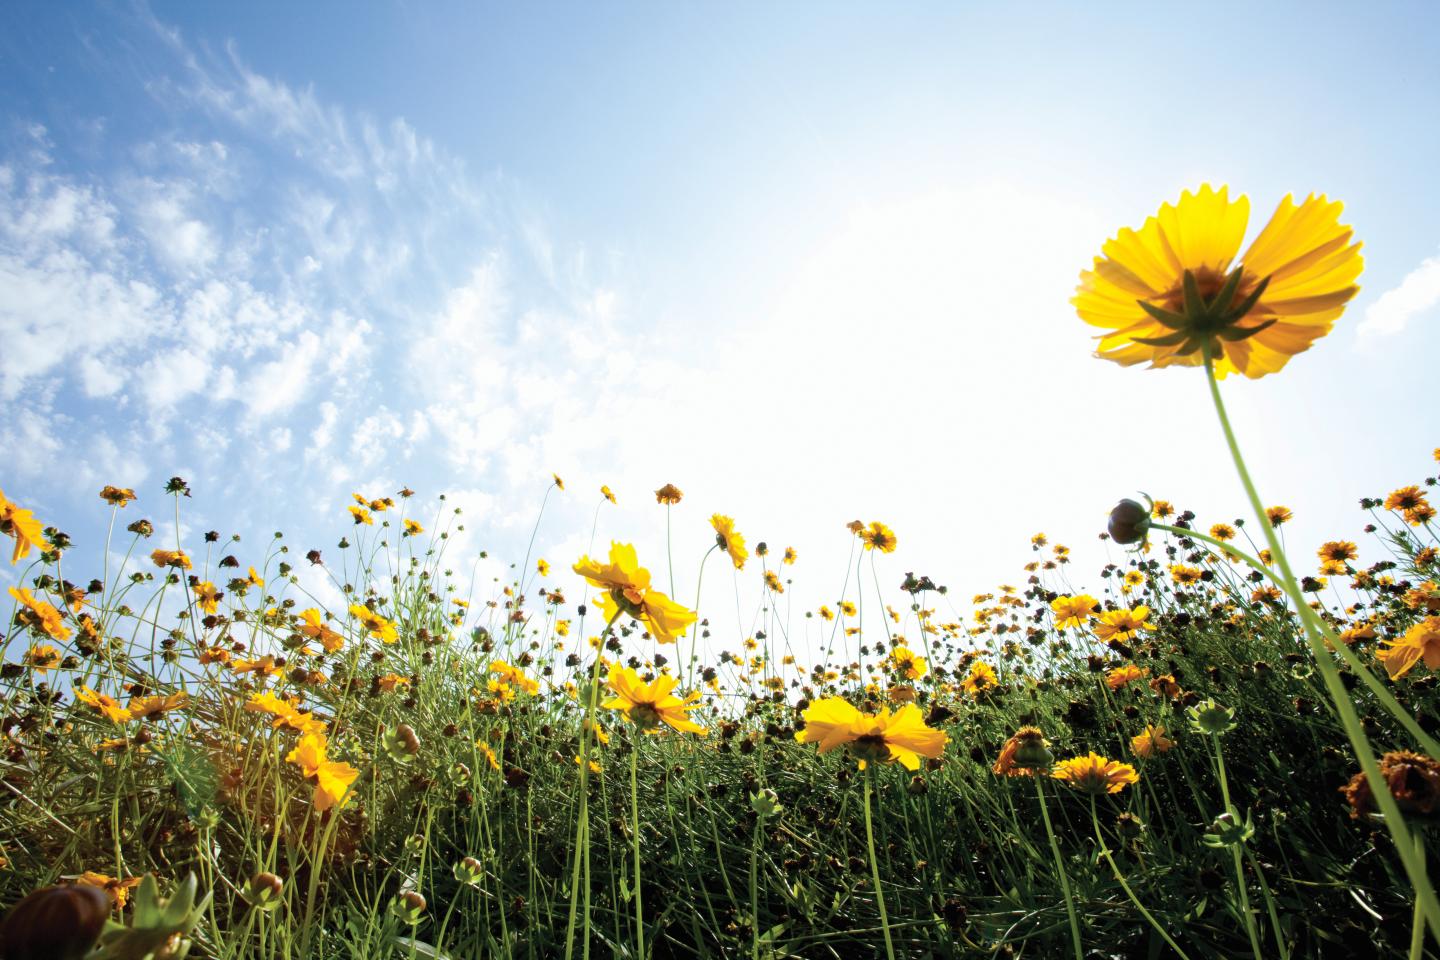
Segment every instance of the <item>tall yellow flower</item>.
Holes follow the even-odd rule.
[[[1433,671],[1440,671],[1440,616],[1430,616],[1413,625],[1401,638],[1384,641],[1376,656],[1386,668],[1391,680],[1399,679],[1423,659],[1427,667]]]
[[[712,515],[711,522],[717,536],[717,544],[726,551],[731,559],[735,569],[742,569],[749,555],[743,536],[735,530],[733,518],[718,514]]]
[[[61,613],[49,603],[34,596],[29,589],[10,587],[7,592],[24,607],[18,616],[22,623],[56,640],[66,640],[71,634],[70,629],[64,625]]]
[[[118,701],[108,695],[94,691],[87,687],[82,686],[75,688],[75,696],[78,701],[86,704],[99,712],[114,723],[123,723],[133,719],[130,711],[120,705]]]
[[[593,586],[605,592],[597,600],[606,621],[614,617],[617,608],[645,624],[650,633],[661,643],[675,642],[696,619],[696,614],[673,601],[663,593],[650,588],[651,575],[647,569],[639,566],[636,551],[632,545],[612,542],[608,563],[602,563],[583,556],[573,567],[574,572],[583,577]]]
[[[297,765],[305,777],[316,779],[316,785],[312,800],[316,810],[323,812],[338,804],[342,807],[348,800],[348,789],[360,772],[347,763],[328,760],[326,736],[322,733],[312,732],[303,735],[295,748],[287,755],[286,761]]]
[[[878,521],[874,521],[868,526],[856,532],[863,543],[866,550],[877,549],[885,553],[893,553],[898,544],[898,540],[892,529]]]
[[[14,538],[15,542],[11,560],[13,566],[29,554],[33,548],[48,549],[49,545],[44,538],[42,525],[34,517],[32,511],[20,507],[6,498],[0,489],[0,531]]]
[[[330,628],[322,621],[320,611],[314,608],[309,608],[302,611],[300,615],[302,623],[297,627],[299,634],[308,638],[318,640],[326,652],[335,652],[343,646],[343,637],[338,633]]]
[[[223,593],[217,589],[211,581],[202,581],[195,584],[193,588],[196,602],[205,614],[217,614],[219,600],[223,598]]]
[[[1150,609],[1144,604],[1129,610],[1122,609],[1105,612],[1094,627],[1095,635],[1102,641],[1122,641],[1137,637],[1140,630],[1155,630],[1155,625],[1149,621]]]
[[[620,666],[611,668],[607,677],[607,684],[616,695],[602,704],[605,708],[621,711],[643,730],[653,732],[663,723],[678,731],[705,735],[707,730],[691,721],[687,714],[698,705],[699,693],[693,692],[683,699],[674,695],[673,691],[678,681],[672,676],[663,673],[647,685],[633,668]]]
[[[350,615],[358,620],[369,634],[376,637],[384,643],[394,643],[399,639],[395,626],[388,620],[362,604],[352,604],[349,608]]]
[[[521,670],[504,661],[497,661],[490,663],[489,671],[497,675],[500,682],[513,685],[520,688],[526,693],[533,696],[539,693],[539,683],[528,676]]]
[[[1138,782],[1139,776],[1132,765],[1109,760],[1093,752],[1085,756],[1064,760],[1057,764],[1051,774],[1054,778],[1068,783],[1080,791],[1094,795],[1118,793],[1127,786]]]
[[[1197,193],[1183,192],[1177,206],[1167,203],[1137,231],[1125,228],[1104,245],[1091,270],[1083,271],[1072,303],[1083,320],[1106,331],[1098,336],[1097,356],[1127,366],[1148,361],[1152,366],[1199,365],[1206,346],[1213,353],[1217,378],[1237,371],[1253,379],[1278,370],[1329,330],[1359,289],[1355,282],[1363,268],[1359,243],[1351,243],[1353,229],[1339,222],[1343,204],[1313,194],[1297,205],[1288,194],[1237,263],[1236,259],[1249,219],[1249,200],[1243,195],[1231,200],[1224,185],[1217,191],[1206,183]]]
[[[1062,630],[1068,627],[1083,627],[1093,615],[1097,602],[1093,596],[1083,594],[1079,595],[1057,597],[1050,605],[1056,619],[1055,627]]]
[[[798,742],[819,744],[819,753],[824,754],[847,744],[863,770],[869,761],[899,763],[908,770],[919,770],[920,757],[939,759],[949,739],[945,732],[928,727],[918,706],[910,702],[893,712],[887,706],[878,714],[863,713],[843,698],[828,697],[811,704],[804,712],[806,727],[794,734]]]

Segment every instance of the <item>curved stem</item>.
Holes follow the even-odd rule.
[[[1317,625],[1318,619],[1305,601],[1293,574],[1282,546],[1266,517],[1264,507],[1246,467],[1225,408],[1214,372],[1212,346],[1204,346],[1204,366],[1213,403],[1232,458],[1252,509],[1260,523],[1281,576],[1277,582],[1297,609],[1323,680],[1370,787],[1407,876],[1415,892],[1418,908],[1424,915],[1436,940],[1440,944],[1440,901],[1425,875],[1423,859],[1417,856],[1402,814],[1379,768],[1352,701],[1326,648],[1323,632]],[[1354,656],[1341,642],[1335,645],[1349,663]],[[1369,672],[1362,667],[1358,672],[1363,676]]]
[[[642,868],[637,774],[639,747],[643,733],[637,729],[637,739],[632,743],[630,773],[633,853],[634,853],[634,893],[636,922],[637,954],[638,960],[644,960],[645,956],[642,896]]]
[[[1095,799],[1092,795],[1090,799],[1090,809],[1092,817],[1092,823],[1099,851],[1111,869],[1113,875],[1124,891],[1132,904],[1170,947],[1181,960],[1189,960],[1188,956],[1169,935],[1152,915],[1139,901],[1115,862],[1102,834],[1098,819]]]
[[[1235,872],[1241,911],[1255,960],[1263,960],[1255,921],[1250,909],[1248,893],[1241,856],[1240,844],[1233,844],[1230,849]],[[1225,812],[1237,820],[1239,815],[1231,802],[1224,762],[1223,752],[1218,734],[1210,734],[1215,753],[1218,779],[1220,784]]]
[[[1049,815],[1043,789],[1042,774],[1037,773],[1034,778],[1043,822],[1060,882],[1066,908],[1076,960],[1083,960],[1083,952],[1077,917],[1067,875]]]
[[[873,833],[870,793],[872,771],[867,767],[864,780],[863,805],[867,843],[873,883],[888,960],[895,960],[895,956],[881,884]]]

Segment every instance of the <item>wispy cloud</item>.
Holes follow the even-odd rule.
[[[1403,332],[1410,323],[1440,303],[1440,256],[1431,256],[1404,277],[1399,285],[1385,292],[1368,307],[1357,330],[1358,335],[1363,338],[1392,336]]]

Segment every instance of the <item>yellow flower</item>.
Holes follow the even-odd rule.
[[[605,708],[623,711],[627,718],[647,732],[657,730],[661,722],[678,731],[704,735],[707,731],[689,719],[686,713],[698,706],[699,692],[693,692],[683,700],[672,693],[678,681],[670,675],[661,675],[647,685],[632,667],[613,667],[607,675],[607,684],[616,695],[602,704]]]
[[[550,567],[547,561],[542,558],[537,560],[536,568],[540,576],[548,576]]]
[[[892,529],[880,522],[874,521],[868,527],[861,530],[857,534],[862,541],[865,549],[877,549],[885,553],[893,553],[899,543]]]
[[[1166,752],[1175,746],[1174,742],[1166,737],[1164,727],[1152,725],[1147,725],[1143,732],[1131,738],[1131,749],[1134,754],[1143,759],[1147,759],[1158,753]]]
[[[552,474],[553,480],[556,487],[562,491],[564,490],[564,483],[561,477],[557,474]]]
[[[846,616],[855,616],[857,613],[857,607],[853,602],[847,601],[842,601],[839,605],[841,613]]]
[[[683,497],[683,493],[679,488],[672,484],[667,483],[655,492],[657,503],[668,505],[678,504]]]
[[[118,701],[108,695],[94,691],[87,687],[81,686],[75,689],[75,696],[78,701],[86,704],[99,712],[108,719],[115,723],[124,723],[133,718],[128,709],[121,707]]]
[[[49,645],[36,645],[29,648],[23,658],[24,664],[32,669],[44,672],[57,668],[62,660],[58,649]]]
[[[823,605],[818,609],[818,613],[825,621],[833,621],[835,616],[834,612],[827,605]]]
[[[1122,592],[1127,594],[1139,587],[1144,585],[1146,581],[1145,575],[1137,570],[1130,570],[1125,573],[1122,583]]]
[[[1235,528],[1227,524],[1217,523],[1210,528],[1209,533],[1214,539],[1224,542],[1228,542],[1236,536],[1236,532]]]
[[[1055,627],[1062,630],[1068,627],[1083,627],[1093,615],[1097,602],[1093,596],[1082,594],[1078,595],[1057,597],[1050,605],[1056,619]]]
[[[744,539],[734,528],[733,518],[715,513],[711,519],[712,526],[716,533],[717,544],[728,553],[736,570],[742,569],[749,555],[745,545]]]
[[[608,486],[609,485],[602,485],[600,491],[603,497],[612,504],[616,504],[617,500],[614,494]]]
[[[949,739],[947,733],[928,727],[918,706],[909,702],[893,712],[887,706],[878,714],[863,713],[841,697],[827,697],[810,705],[804,712],[805,728],[796,732],[795,737],[800,743],[817,743],[821,755],[847,744],[863,770],[869,761],[899,763],[908,770],[919,770],[920,757],[939,759]]]
[[[1267,508],[1265,512],[1268,520],[1272,527],[1277,527],[1293,519],[1293,514],[1291,510],[1284,506],[1278,505]]]
[[[787,546],[784,551],[782,558],[782,563],[793,565],[797,559],[797,551],[792,547]]]
[[[1440,616],[1430,616],[1413,625],[1401,638],[1383,641],[1381,648],[1376,651],[1376,656],[1386,668],[1391,681],[1404,675],[1423,659],[1427,667],[1433,671],[1440,671]]]
[[[403,523],[404,530],[401,536],[415,536],[424,532],[424,527],[419,523],[412,519],[406,518]]]
[[[889,658],[893,670],[909,680],[917,680],[925,676],[928,671],[928,663],[924,657],[914,654],[908,647],[900,646],[894,649]]]
[[[15,542],[11,560],[12,566],[28,555],[33,548],[38,546],[42,551],[49,549],[49,544],[45,541],[41,524],[34,517],[32,511],[20,507],[6,498],[0,489],[0,531],[14,538]]]
[[[100,491],[99,496],[108,503],[114,506],[123,508],[130,502],[136,499],[136,495],[133,489],[123,488],[107,485]]]
[[[393,692],[401,685],[409,686],[411,681],[407,678],[394,673],[390,673],[375,679],[375,686],[382,692],[388,693]]]
[[[218,590],[212,582],[202,581],[195,584],[193,588],[196,602],[205,614],[216,614],[218,610],[218,601],[223,597],[223,593]]]
[[[287,726],[302,733],[323,733],[326,728],[326,724],[309,713],[299,711],[295,700],[282,698],[268,691],[252,694],[243,709],[248,712],[265,713],[275,717],[272,726],[276,728]]]
[[[167,712],[183,708],[188,702],[188,695],[181,690],[171,694],[163,696],[146,696],[132,698],[127,709],[133,719],[150,720],[162,715]]]
[[[766,585],[770,590],[779,593],[784,593],[784,587],[777,575],[774,571],[766,571],[764,577]]]
[[[388,620],[362,604],[352,604],[349,608],[350,615],[358,620],[369,634],[388,644],[394,643],[399,639],[395,626]]]
[[[312,800],[316,811],[323,812],[338,804],[343,807],[347,801],[349,788],[360,772],[347,763],[328,760],[326,736],[322,733],[313,732],[304,734],[297,745],[286,757],[287,762],[296,764],[307,778],[313,777],[317,781]]]
[[[1127,664],[1111,670],[1106,674],[1106,682],[1110,689],[1117,690],[1134,681],[1144,679],[1148,674],[1148,670],[1132,665]]]
[[[1132,765],[1109,760],[1093,752],[1086,756],[1069,759],[1057,764],[1051,775],[1056,779],[1066,782],[1080,791],[1094,795],[1118,793],[1127,786],[1138,782],[1138,775]]]
[[[247,571],[246,584],[259,588],[265,586],[265,581],[257,572],[253,566],[250,566]]]
[[[189,571],[193,566],[188,556],[183,550],[167,550],[157,549],[152,552],[151,559],[155,566],[161,568],[172,567]]]
[[[1178,205],[1165,204],[1139,231],[1123,229],[1104,245],[1091,270],[1084,271],[1072,303],[1083,320],[1108,332],[1099,335],[1098,356],[1127,366],[1148,361],[1155,367],[1201,364],[1203,349],[1211,350],[1218,378],[1237,371],[1253,379],[1280,370],[1291,357],[1328,332],[1358,288],[1355,282],[1363,268],[1359,243],[1351,243],[1352,229],[1338,222],[1343,205],[1312,194],[1298,207],[1288,195],[1236,265],[1249,216],[1248,198],[1229,200],[1227,186],[1215,191],[1207,183],[1197,193],[1183,192]]]
[[[322,622],[320,611],[314,608],[310,608],[300,612],[302,622],[297,629],[302,636],[319,641],[326,652],[335,652],[343,646],[343,637],[338,633],[332,630]]]
[[[978,660],[972,665],[969,673],[961,684],[961,690],[973,697],[994,687],[998,686],[999,682],[995,670],[987,663]]]
[[[123,879],[115,878],[93,871],[85,871],[76,880],[77,884],[100,888],[108,894],[111,900],[112,906],[118,909],[124,907],[128,900],[128,891],[139,885],[142,881],[142,877],[131,877]]]
[[[529,695],[535,695],[539,693],[539,686],[538,682],[524,674],[521,670],[504,661],[495,661],[490,664],[489,671],[495,673],[500,681],[520,688]]]
[[[21,622],[55,640],[63,641],[71,635],[70,629],[65,626],[61,613],[49,603],[34,596],[29,589],[10,587],[7,592],[24,607],[19,616]]]
[[[367,525],[373,525],[373,519],[369,510],[365,506],[351,505],[348,509],[356,525],[364,524]]]
[[[284,673],[283,667],[277,665],[273,655],[265,655],[257,659],[251,660],[237,659],[232,662],[232,671],[238,674],[253,672],[260,673],[268,677],[278,676]]]
[[[1156,627],[1148,620],[1150,613],[1148,606],[1141,605],[1129,610],[1121,609],[1104,613],[1094,628],[1095,635],[1103,641],[1124,641],[1137,636],[1140,630],[1152,630]]]
[[[670,600],[665,594],[650,588],[650,572],[639,566],[634,546],[612,542],[608,563],[601,563],[584,556],[573,567],[574,572],[583,577],[593,586],[606,592],[597,601],[607,622],[616,615],[617,608],[645,624],[650,633],[661,643],[674,642],[696,618],[695,613]]]
[[[1198,568],[1179,564],[1173,564],[1168,568],[1172,579],[1176,584],[1183,585],[1192,584],[1201,580],[1204,572]]]

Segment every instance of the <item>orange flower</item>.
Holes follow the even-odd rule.
[[[1083,792],[1095,795],[1118,793],[1127,786],[1138,782],[1138,775],[1132,765],[1109,760],[1093,752],[1085,756],[1059,762],[1051,774],[1054,779],[1060,780]]]
[[[11,560],[13,566],[29,554],[34,547],[38,547],[43,551],[49,549],[49,545],[44,538],[43,529],[39,521],[34,518],[32,511],[20,507],[6,498],[0,489],[0,531],[14,538],[15,542]]]

